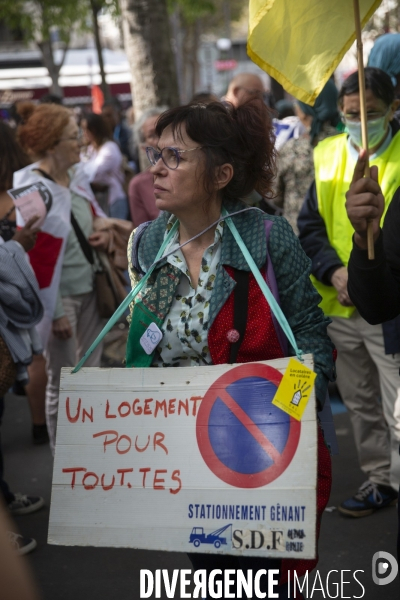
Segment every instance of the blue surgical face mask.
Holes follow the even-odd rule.
[[[384,138],[387,128],[386,118],[388,113],[384,114],[386,115],[372,121],[367,121],[368,143],[368,148],[373,148],[379,144]],[[361,122],[353,122],[346,120],[345,122],[347,130],[352,141],[357,147],[362,148],[362,141]]]

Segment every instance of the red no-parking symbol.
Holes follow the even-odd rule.
[[[271,403],[283,375],[275,369],[266,365],[251,363],[232,368],[214,382],[205,395],[201,403],[196,423],[196,434],[200,452],[207,465],[214,474],[223,481],[235,487],[246,488],[262,487],[278,478],[290,464],[296,452],[302,424]]]

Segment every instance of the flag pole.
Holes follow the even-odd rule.
[[[362,144],[364,149],[368,150],[367,114],[366,107],[365,82],[363,55],[363,47],[361,29],[361,22],[359,4],[359,0],[353,0],[357,48],[358,70],[360,105],[360,109],[362,140]],[[373,260],[374,258],[373,224],[369,221],[367,227],[368,259]],[[364,176],[369,177],[370,173],[369,160],[369,156],[367,153],[367,159]]]

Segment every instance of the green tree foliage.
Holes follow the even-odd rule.
[[[177,8],[179,9],[182,16],[187,23],[195,23],[200,18],[215,14],[217,9],[216,5],[219,0],[169,0],[169,5],[171,12]]]
[[[188,24],[193,24],[200,19],[202,27],[205,33],[215,31],[220,32],[225,24],[227,18],[234,21],[240,18],[245,4],[244,0],[169,0],[169,6],[171,11],[178,9],[183,20]]]
[[[0,0],[0,19],[11,29],[17,29],[23,32],[24,39],[28,42],[35,42],[41,50],[44,63],[48,70],[53,83],[52,92],[61,95],[62,92],[58,84],[58,78],[69,44],[71,33],[74,29],[86,29],[90,26],[87,18],[88,12],[88,5],[86,1],[75,0]],[[52,38],[57,31],[58,38],[64,45],[61,63],[55,64]]]

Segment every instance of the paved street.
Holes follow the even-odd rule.
[[[50,546],[46,544],[51,485],[52,462],[48,446],[35,447],[31,443],[29,409],[25,398],[8,395],[2,430],[6,464],[6,477],[13,491],[41,495],[45,498],[46,508],[34,514],[17,518],[17,525],[24,535],[35,537],[39,547],[28,557],[45,600],[135,600],[139,598],[139,569],[144,568],[191,568],[186,555],[174,553],[148,552],[138,550]],[[328,594],[321,592],[318,582],[312,595],[311,590],[315,575],[310,576],[309,596],[318,600],[325,597],[338,598],[362,597],[368,600],[399,600],[398,579],[390,585],[379,587],[373,584],[371,574],[371,561],[374,553],[382,549],[395,555],[397,526],[396,508],[388,508],[370,517],[358,520],[342,518],[337,511],[325,513],[321,534],[319,571],[325,588],[326,574],[331,570],[364,570],[356,576],[365,587],[365,596],[349,572],[343,573],[343,580],[354,582],[343,586],[343,592],[337,592],[333,584],[341,576],[336,573],[331,574],[332,584]],[[341,411],[335,418],[341,455],[333,457],[334,484],[329,506],[333,506],[355,491],[363,481],[363,476],[358,467],[347,413]]]

